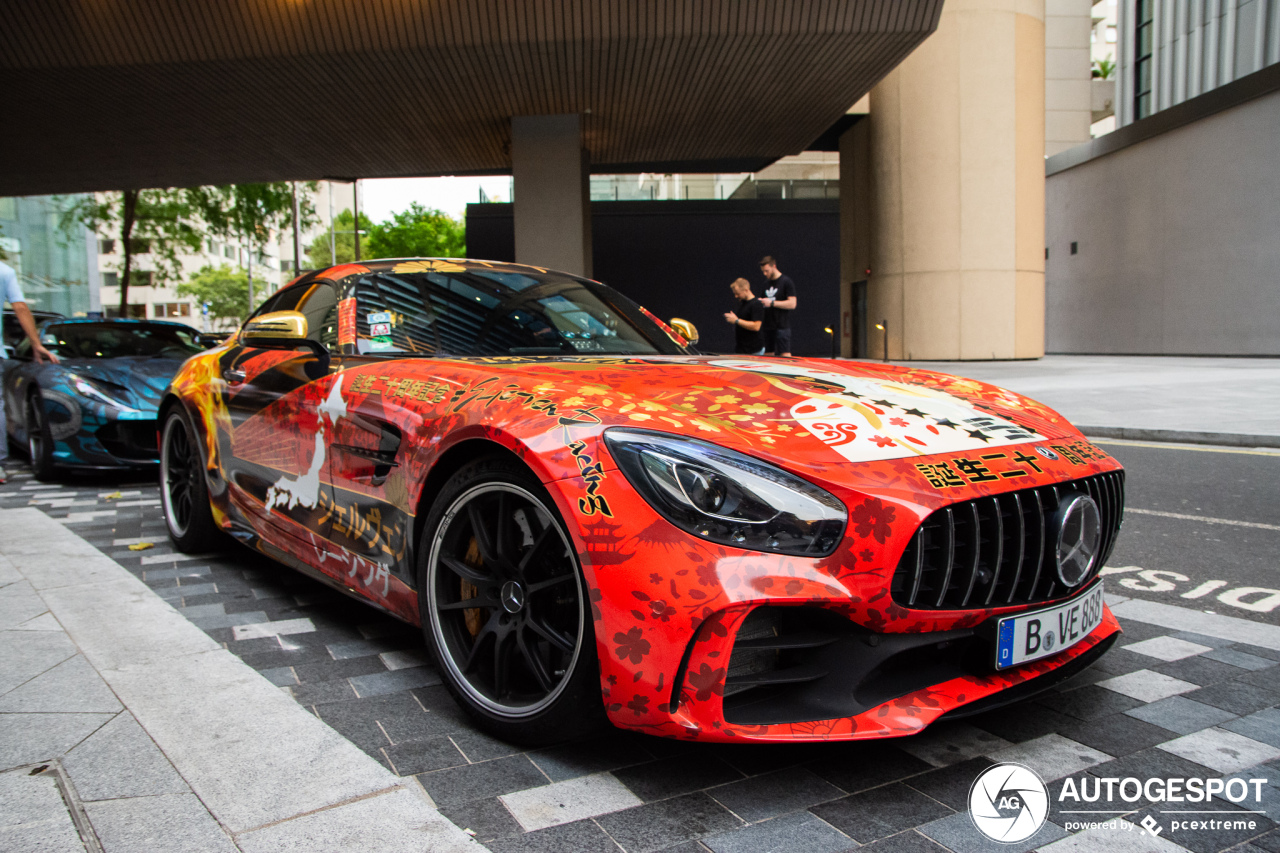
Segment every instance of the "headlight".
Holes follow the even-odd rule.
[[[118,389],[104,383],[97,382],[83,377],[72,375],[71,379],[74,387],[79,394],[87,398],[109,406],[131,412],[139,411],[121,399],[124,389]]]
[[[812,484],[781,469],[711,443],[643,430],[611,428],[604,433],[606,445],[628,480],[655,509],[677,527],[705,539],[737,548],[819,558],[833,553],[842,538],[847,519],[847,509],[836,497]]]

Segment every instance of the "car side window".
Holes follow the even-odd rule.
[[[387,352],[437,353],[441,349],[436,322],[438,318],[435,310],[418,286],[413,276],[398,276],[379,274],[367,274],[359,280],[355,288],[357,309],[356,322],[357,350],[360,354]]]
[[[28,361],[32,359],[31,350],[31,343],[30,339],[24,336],[13,348],[11,357],[17,360]]]
[[[330,349],[336,349],[338,338],[337,304],[335,287],[330,282],[318,281],[305,285],[290,287],[270,297],[252,316],[257,316],[276,311],[298,311],[307,318],[308,338],[316,341]]]

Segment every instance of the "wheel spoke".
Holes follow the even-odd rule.
[[[545,589],[573,581],[575,577],[573,574],[565,574],[534,583],[526,585],[526,591],[528,595],[532,595]]]
[[[532,560],[548,542],[559,537],[553,537],[555,530],[553,525],[548,524],[538,535],[533,544],[521,559],[518,568],[521,573],[525,571]]]
[[[496,608],[501,605],[496,599],[486,598],[474,598],[452,603],[436,605],[436,609],[442,611],[463,610],[485,608]]]
[[[511,643],[509,634],[495,634],[493,681],[494,698],[500,701],[510,690]]]
[[[492,576],[483,572],[479,567],[474,567],[452,556],[442,554],[440,558],[441,564],[455,574],[474,585],[478,586],[492,581]]]
[[[477,634],[465,660],[460,666],[460,670],[465,673],[470,671],[473,665],[478,661],[480,652],[486,640],[492,637],[496,640],[496,627],[500,616],[495,611]]]
[[[529,647],[524,632],[520,632],[517,636],[518,647],[531,672],[541,688],[548,692],[554,688],[554,682],[545,667],[543,662],[537,655],[535,650]]]
[[[526,622],[529,627],[549,642],[567,654],[572,654],[575,645],[572,639],[567,638],[548,626],[543,624],[531,615]]]
[[[467,506],[467,512],[472,528],[472,532],[484,563],[491,566],[497,563],[498,555],[491,540],[489,531],[486,527],[484,518],[481,513],[476,501],[471,501]]]
[[[503,559],[507,552],[507,540],[510,525],[508,516],[509,498],[507,492],[500,492],[498,496],[495,528],[493,544],[496,558]]]

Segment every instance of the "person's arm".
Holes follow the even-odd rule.
[[[773,302],[771,307],[784,310],[795,310],[797,302],[797,297],[793,295],[784,300],[776,300]]]
[[[60,360],[42,345],[39,340],[33,316],[25,302],[13,302],[12,306],[20,325],[32,344],[32,351],[34,359],[38,362],[45,361],[56,363]]]
[[[759,331],[763,321],[753,321],[739,318],[735,325],[741,326],[743,328],[753,332]]]

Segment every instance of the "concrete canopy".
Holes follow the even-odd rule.
[[[289,179],[509,173],[512,116],[582,113],[582,138],[594,171],[750,171],[805,148],[936,28],[943,0],[613,0],[236,0],[196,3],[179,0],[16,0],[7,4],[0,32],[0,86],[9,119],[0,135],[0,196]]]

